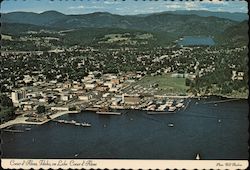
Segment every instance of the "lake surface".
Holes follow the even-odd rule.
[[[247,100],[241,100],[215,104],[203,104],[209,100],[219,100],[217,98],[199,100],[193,99],[186,110],[171,114],[163,115],[149,115],[141,111],[122,111],[123,115],[99,115],[90,112],[86,112],[61,116],[59,119],[72,120],[79,122],[88,122],[92,124],[92,127],[81,127],[53,122],[49,122],[40,126],[31,126],[31,130],[22,133],[2,132],[2,157],[5,158],[68,158],[92,158],[143,159],[184,159],[191,160],[195,159],[197,153],[201,154],[201,159],[248,159],[248,105]],[[24,129],[28,125],[20,125],[13,127],[16,129]],[[175,127],[168,127],[168,123],[173,123]],[[76,153],[79,156],[75,157]]]
[[[184,36],[186,37],[182,37],[184,38],[178,41],[179,46],[180,45],[187,46],[197,46],[202,45],[202,46],[206,45],[207,46],[211,46],[215,45],[215,44],[214,40],[210,37],[206,37],[194,36]]]

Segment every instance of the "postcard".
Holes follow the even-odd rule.
[[[233,1],[205,0],[201,1],[131,0],[4,0],[1,4],[1,47],[0,70],[1,164],[3,169],[51,169],[181,169],[248,169],[249,110],[248,101],[249,90],[248,65],[248,1],[238,0]]]

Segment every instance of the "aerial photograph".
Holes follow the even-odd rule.
[[[1,43],[0,76],[1,159],[114,159],[157,160],[248,160],[249,124],[248,115],[249,111],[248,100],[249,91],[248,80],[248,1],[170,1],[160,0],[156,1],[130,0],[67,0],[25,0],[3,0],[1,4]]]

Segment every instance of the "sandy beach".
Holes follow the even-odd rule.
[[[25,121],[30,117],[25,117],[22,115],[17,117],[13,120],[11,120],[0,125],[0,129],[6,128],[6,127],[18,124],[27,124],[40,125],[46,123],[52,119],[54,119],[61,116],[65,114],[74,113],[78,113],[78,111],[65,111],[63,112],[58,112],[52,115],[50,115],[51,119],[46,119],[45,121],[39,122],[31,122]]]

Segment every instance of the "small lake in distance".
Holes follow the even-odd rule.
[[[214,40],[210,37],[200,36],[185,36],[178,41],[178,45],[187,46],[211,46],[215,45],[215,44]]]

